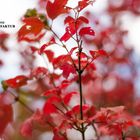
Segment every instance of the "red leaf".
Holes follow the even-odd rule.
[[[77,94],[77,92],[71,92],[66,95],[65,96],[63,99],[64,103],[67,105],[70,101],[73,95]]]
[[[38,67],[34,68],[31,72],[30,77],[33,78],[34,77],[38,79],[39,78],[43,78],[41,77],[47,76],[45,75],[49,72],[48,71],[46,68],[42,67]]]
[[[60,40],[62,41],[66,41],[65,42],[69,40],[71,37],[72,36],[76,33],[75,27],[73,25],[69,25],[71,26],[66,27],[66,31],[64,35],[62,36]]]
[[[28,77],[27,77],[23,75],[18,75],[20,76],[15,76],[17,77],[13,78],[3,81],[3,85],[6,86],[13,88],[18,88],[27,84]]]
[[[94,59],[100,56],[108,56],[107,52],[103,50],[99,50],[95,51],[90,51],[90,53]]]
[[[94,36],[95,34],[94,30],[91,29],[91,27],[82,27],[84,28],[80,29],[79,34],[81,36],[86,35],[90,35]]]
[[[123,106],[115,106],[117,107],[113,107],[101,108],[101,111],[105,111],[106,112],[107,111],[108,112],[121,113],[124,111],[125,107]]]
[[[69,16],[67,16],[64,21],[64,24],[69,24],[69,25],[74,23],[75,21],[73,17]]]
[[[46,102],[43,108],[43,110],[44,114],[48,115],[52,113],[56,113],[57,111],[56,107],[51,103],[50,102]]]
[[[71,61],[71,60],[69,55],[62,55],[58,56],[58,57],[53,59],[53,64],[55,68],[62,66],[64,63]]]
[[[80,113],[80,105],[78,105],[72,108],[72,112],[76,114]],[[83,105],[82,108],[83,111],[87,110],[88,108],[89,110],[89,106],[87,105]]]
[[[71,125],[70,126],[67,120],[63,120],[59,125],[60,126],[56,126],[53,131],[54,135],[53,140],[67,140],[67,129],[71,129],[72,128]]]
[[[47,45],[45,44],[43,44],[39,50],[38,51],[38,52],[40,55],[43,54],[45,49],[46,49]]]
[[[71,73],[75,74],[76,72],[75,68],[73,67],[74,66],[68,63],[66,63],[59,68],[62,70],[63,70],[63,76],[66,78],[68,78],[70,74]]]
[[[0,137],[4,132],[4,131],[7,126],[13,119],[13,110],[11,104],[4,103],[6,102],[4,100],[6,99],[4,99],[6,95],[5,94],[5,93],[1,94],[0,95]]]
[[[59,84],[59,89],[65,89],[72,83],[70,81],[64,80],[63,80],[61,84],[60,86]]]
[[[123,131],[127,131],[130,127],[135,126],[132,120],[129,120],[117,122],[117,119],[116,122],[113,123],[109,125],[110,134],[114,134],[121,135]]]
[[[54,0],[54,2],[53,3],[49,1],[48,2],[46,8],[47,13],[50,19],[51,18],[53,20],[58,16],[61,14],[67,13],[68,11],[68,9],[64,6],[66,5],[68,0]]]
[[[47,50],[43,52],[46,54],[46,55],[50,63],[51,62],[52,62],[54,58],[54,52],[50,50]]]
[[[75,22],[76,22],[76,23],[78,27],[83,23],[84,23],[88,24],[89,22],[87,18],[83,16],[81,16],[75,21],[75,20],[73,17],[69,16],[67,16],[64,21],[64,24],[72,25],[75,26]]]
[[[87,116],[87,120],[90,121],[91,121],[94,116],[96,113],[96,108],[93,106],[91,106],[88,110],[87,109],[85,113],[84,111],[84,115]]]
[[[35,113],[29,118],[26,120],[25,121],[22,125],[20,129],[20,132],[22,136],[31,137],[32,135],[33,130],[36,126],[37,125],[33,125],[37,123],[40,125],[43,125],[43,127],[46,122],[46,116],[44,116],[43,112],[37,109]]]
[[[18,41],[23,41],[21,40],[28,42],[36,42],[40,41],[40,40],[45,34],[46,33],[41,33],[37,35],[38,36],[32,35],[30,34],[23,37],[22,38],[22,39]]]
[[[80,56],[82,60],[83,59],[87,59],[89,57],[85,54],[87,53],[81,52]],[[77,55],[78,57],[79,53],[78,51],[76,55]]]
[[[87,24],[89,23],[89,21],[86,17],[82,16],[80,16],[77,20],[79,21],[77,22],[82,22],[83,24],[83,22]]]
[[[61,37],[61,41],[65,41],[65,42],[69,40],[71,37],[71,35],[67,32]]]
[[[45,96],[56,95],[59,93],[59,89],[58,88],[54,88],[54,89],[47,90],[43,95]]]
[[[97,122],[107,123],[109,121],[113,121],[111,120],[115,119],[116,121],[116,117],[114,118],[115,117],[113,116],[117,116],[117,118],[119,114],[123,113],[123,112],[125,108],[124,106],[115,106],[117,107],[113,107],[101,108],[100,111],[99,110],[95,116],[95,120],[96,118]]]
[[[64,22],[64,23],[69,25],[66,27],[66,31],[64,35],[61,37],[61,41],[65,41],[65,42],[69,40],[71,37],[72,36],[77,32],[75,31],[79,29],[77,28],[79,28],[81,24],[86,23],[88,23],[88,19],[84,18],[86,17],[80,16],[76,21],[73,17],[70,16],[66,17],[66,18]]]
[[[75,47],[70,50],[69,55],[72,55],[73,53],[78,47]]]
[[[33,54],[34,53],[38,51],[38,50],[39,49],[33,46],[30,46],[30,48]]]
[[[41,32],[44,27],[44,23],[36,17],[29,17],[31,18],[26,18],[22,21],[25,23],[20,29],[18,32],[18,39],[19,41],[23,40],[28,41],[34,41],[41,38],[43,34]]]
[[[74,106],[71,110],[66,113],[67,116],[71,117],[77,115],[77,117],[80,113],[80,105],[75,105],[77,106]],[[82,108],[83,112],[88,110],[89,108],[89,106],[87,105],[83,105]]]
[[[40,55],[44,53],[46,50],[45,51],[46,47],[47,47],[51,45],[56,43],[54,38],[51,38],[49,42],[41,46],[41,47],[38,51],[38,52]]]
[[[55,96],[54,96],[50,98],[49,98],[44,105],[43,110],[44,114],[47,115],[51,114],[52,113],[57,113],[57,107],[56,109],[55,104],[59,103],[60,101],[61,103],[61,99],[59,97]]]
[[[27,137],[31,137],[32,136],[33,126],[32,119],[29,119],[25,121],[22,125],[20,131],[21,135]]]
[[[99,50],[98,52],[101,56],[102,55],[108,56],[107,52],[103,50]]]
[[[94,0],[82,0],[78,2],[78,4],[77,8],[79,12],[89,5],[89,4],[93,4]]]

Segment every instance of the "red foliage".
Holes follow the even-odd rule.
[[[68,63],[64,63],[60,68],[63,72],[63,76],[66,78],[68,78],[70,74],[70,73],[75,74],[76,72],[75,67],[74,69],[73,65],[71,65]]]
[[[20,131],[23,136],[33,136],[33,129],[38,129],[43,126],[43,130],[46,131],[51,129],[54,134],[53,140],[67,140],[67,129],[74,129],[82,134],[82,140],[85,140],[84,136],[89,126],[92,126],[96,134],[95,139],[104,139],[104,136],[109,139],[110,135],[115,140],[139,139],[140,121],[138,116],[140,113],[139,109],[140,103],[139,99],[136,99],[134,82],[134,78],[136,75],[135,66],[131,58],[133,50],[129,48],[125,42],[128,33],[122,29],[118,23],[118,15],[123,11],[129,11],[136,14],[140,14],[137,7],[140,3],[135,0],[127,1],[122,0],[121,4],[116,6],[110,1],[105,13],[107,13],[110,18],[110,23],[107,28],[100,23],[101,19],[97,17],[94,27],[89,26],[90,20],[94,21],[94,16],[89,12],[84,14],[82,10],[94,2],[93,0],[80,0],[77,5],[73,8],[67,6],[68,0],[40,0],[40,5],[45,3],[47,15],[39,13],[35,10],[28,11],[30,16],[23,19],[24,24],[20,29],[18,33],[18,41],[27,41],[29,47],[27,49],[24,53],[20,52],[21,56],[24,56],[25,65],[29,71],[29,76],[21,75],[2,81],[3,90],[11,90],[15,92],[10,92],[14,96],[15,100],[22,104],[33,113],[31,117],[27,118],[21,127]],[[8,94],[4,93],[0,95],[0,121],[0,135],[2,135],[7,125],[13,120],[13,112],[11,104],[6,104],[4,97]],[[44,104],[34,114],[30,107],[20,99],[20,95],[27,93],[35,99],[41,99]],[[60,37],[57,35],[49,21],[54,19],[63,14],[67,15],[64,20],[65,30],[64,34]],[[50,63],[46,67],[36,66],[35,60],[38,56],[42,57],[44,54],[49,61],[44,62]],[[40,42],[45,33],[45,29],[49,34],[51,31],[51,38],[41,45],[33,44],[30,43]],[[2,50],[5,50],[5,39],[7,39],[8,35],[4,33],[0,33],[0,43]],[[65,49],[66,53],[57,56],[51,47],[56,46]],[[125,72],[120,71],[126,65],[130,71],[131,75],[128,79],[125,77]],[[68,44],[71,39],[73,44]],[[21,87],[26,85],[25,89]],[[96,29],[97,33],[92,29]],[[49,65],[52,68],[48,68]]]
[[[35,41],[39,41],[42,37],[42,36],[45,34],[40,32],[43,30],[44,26],[44,24],[39,18],[35,17],[30,17],[28,18],[23,19],[24,24],[25,23],[21,28],[18,33],[18,40],[21,41],[23,40],[28,42]]]
[[[27,84],[28,77],[23,75],[18,75],[20,76],[17,76],[14,78],[9,79],[2,82],[3,84],[3,86],[5,86],[13,88],[18,88]]]
[[[69,10],[65,7],[66,5],[68,0],[55,0],[53,3],[50,1],[47,2],[46,10],[49,17],[50,18],[53,20],[58,16],[61,14],[67,13],[68,11]]]
[[[95,59],[100,56],[108,56],[107,52],[103,50],[99,50],[95,51],[90,51],[91,56],[92,54],[93,59]]]
[[[1,119],[0,124],[0,136],[2,136],[4,132],[5,129],[10,122],[12,122],[13,118],[13,112],[12,105],[10,104],[6,101],[6,97],[8,93],[1,93],[0,96],[0,103],[1,101],[0,108],[0,121]]]
[[[90,35],[94,36],[95,34],[95,32],[90,28],[92,27],[86,27],[82,28],[79,32],[80,37],[81,36],[86,35]]]

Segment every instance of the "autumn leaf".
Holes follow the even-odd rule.
[[[49,98],[45,103],[43,107],[43,111],[45,115],[49,115],[53,113],[57,113],[57,109],[55,105],[56,104],[61,102],[61,99],[60,98],[56,96],[53,96]]]
[[[50,63],[51,62],[52,62],[54,58],[54,52],[50,50],[45,50],[44,53],[47,57]]]
[[[33,46],[29,46],[29,47],[31,50],[31,51],[33,54],[38,51],[38,48],[37,48]]]
[[[55,127],[53,131],[54,136],[53,139],[54,140],[67,140],[67,132],[66,134],[67,129],[71,129],[72,127],[68,124],[67,120],[64,119],[59,125],[60,126]]]
[[[85,8],[89,5],[91,4],[92,5],[95,0],[82,0],[78,2],[78,6],[76,8],[79,12]]]
[[[72,55],[73,53],[78,47],[74,47],[69,51],[69,55]]]
[[[12,105],[4,101],[6,97],[4,96],[7,96],[7,92],[5,95],[5,93],[1,93],[0,96],[0,137],[4,132],[4,131],[9,123],[12,122],[13,118],[13,112]]]
[[[63,100],[66,105],[69,103],[73,95],[77,94],[77,92],[69,92],[71,93],[67,93],[64,97]]]
[[[28,79],[29,78],[23,75],[18,75],[20,76],[15,76],[17,77],[13,78],[6,80],[2,81],[3,88],[7,89],[9,87],[14,88],[18,88],[27,84]]]
[[[89,22],[89,21],[86,17],[82,16],[80,16],[77,20],[79,23],[81,23],[79,22],[84,23],[88,24]]]
[[[43,108],[43,110],[44,114],[48,115],[52,113],[56,113],[57,111],[56,107],[51,103],[50,102],[46,102]]]
[[[65,80],[63,80],[59,86],[59,89],[66,89],[71,83],[71,81]]]
[[[22,125],[20,131],[21,135],[25,137],[31,137],[32,135],[33,127],[32,118],[31,120],[30,118],[26,120]]]
[[[45,44],[42,45],[38,51],[38,52],[40,55],[44,53],[45,52],[47,47],[56,43],[54,38],[51,38],[50,41]]]
[[[52,88],[54,89],[50,89],[46,91],[45,92],[43,95],[46,96],[58,95],[60,91],[59,88]]]
[[[60,38],[61,41],[65,41],[65,42],[69,40],[76,32],[75,27],[72,25],[68,25],[70,26],[66,27],[65,31],[66,29],[66,31],[64,35]]]
[[[33,78],[34,77],[38,79],[41,78],[45,77],[47,75],[48,71],[45,67],[37,67],[33,69],[32,70],[30,74],[30,77]]]
[[[63,72],[63,76],[66,78],[68,78],[70,74],[70,73],[75,74],[76,72],[75,68],[70,64],[68,63],[63,64],[60,68]]]
[[[117,120],[115,119],[119,116],[118,115],[123,113],[125,108],[124,106],[114,106],[116,107],[111,107],[101,108],[100,111],[99,110],[95,116],[95,119],[97,122],[108,123],[112,121]]]
[[[46,10],[49,17],[50,18],[53,20],[60,15],[68,12],[68,8],[65,7],[65,5],[66,5],[68,0],[54,0],[53,4],[50,0],[47,2]]]
[[[64,24],[69,24],[69,25],[74,23],[75,21],[73,17],[69,16],[67,16],[64,21]]]
[[[69,55],[61,55],[53,59],[53,66],[56,68],[61,67],[64,63],[72,61],[71,60]]]
[[[36,129],[36,124],[43,125],[43,127],[46,122],[46,118],[43,113],[43,112],[38,109],[37,109],[33,115],[32,113],[32,116],[25,120],[22,124],[20,128],[20,132],[22,136],[27,137],[31,137],[34,129]]]
[[[79,34],[80,36],[89,35],[94,36],[95,34],[94,30],[92,29],[90,28],[92,27],[82,27],[84,28],[80,29]]]
[[[93,58],[94,59],[100,56],[108,56],[107,52],[104,50],[96,50],[94,51],[90,51],[90,53]]]
[[[62,41],[66,41],[65,42],[69,40],[76,32],[83,23],[89,24],[87,23],[89,22],[87,18],[83,16],[80,16],[76,21],[73,17],[69,16],[65,18],[64,23],[65,24],[67,24],[67,26],[65,30],[66,30],[66,31],[63,36],[62,36],[60,40]]]
[[[80,105],[75,105],[77,106],[74,106],[71,110],[66,113],[67,116],[70,117],[77,115],[77,117],[80,113]],[[82,106],[82,108],[83,112],[88,110],[89,109],[89,105],[86,104]]]
[[[39,18],[35,17],[28,17],[30,18],[26,18],[22,21],[25,23],[20,29],[18,32],[18,40],[20,41],[24,40],[25,41],[31,42],[32,41],[37,41],[45,34],[40,32],[43,30],[43,29],[45,25],[44,24]]]

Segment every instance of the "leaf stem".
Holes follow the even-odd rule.
[[[29,112],[34,113],[34,111],[26,104],[17,96],[13,93],[9,91],[8,91],[10,94],[14,96],[16,102],[17,101],[18,102],[26,108]]]
[[[92,125],[93,129],[94,129],[97,140],[99,140],[99,137],[97,129],[93,121]]]
[[[123,130],[121,134],[122,134],[122,140],[125,140],[125,136],[123,132]]]

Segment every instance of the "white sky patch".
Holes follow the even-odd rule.
[[[134,23],[132,20],[130,26],[129,28],[128,26],[130,33],[129,34],[129,38],[136,51],[136,52],[140,54],[140,18],[136,19],[135,19]]]
[[[10,24],[14,25],[13,24],[17,27],[13,28],[1,28],[0,30],[6,31],[6,32],[10,33],[17,32],[21,25],[20,23],[20,19],[24,14],[28,8],[34,8],[36,6],[37,2],[37,0],[0,0],[0,21],[4,21],[6,25],[7,24],[8,24],[12,25]]]
[[[129,34],[128,32],[128,45],[130,42],[130,46],[131,44],[133,48],[134,47],[136,53],[139,54],[140,54],[140,17],[136,17],[130,14],[125,14],[127,15],[122,16],[123,26],[122,24],[123,29],[124,29],[128,30]]]

